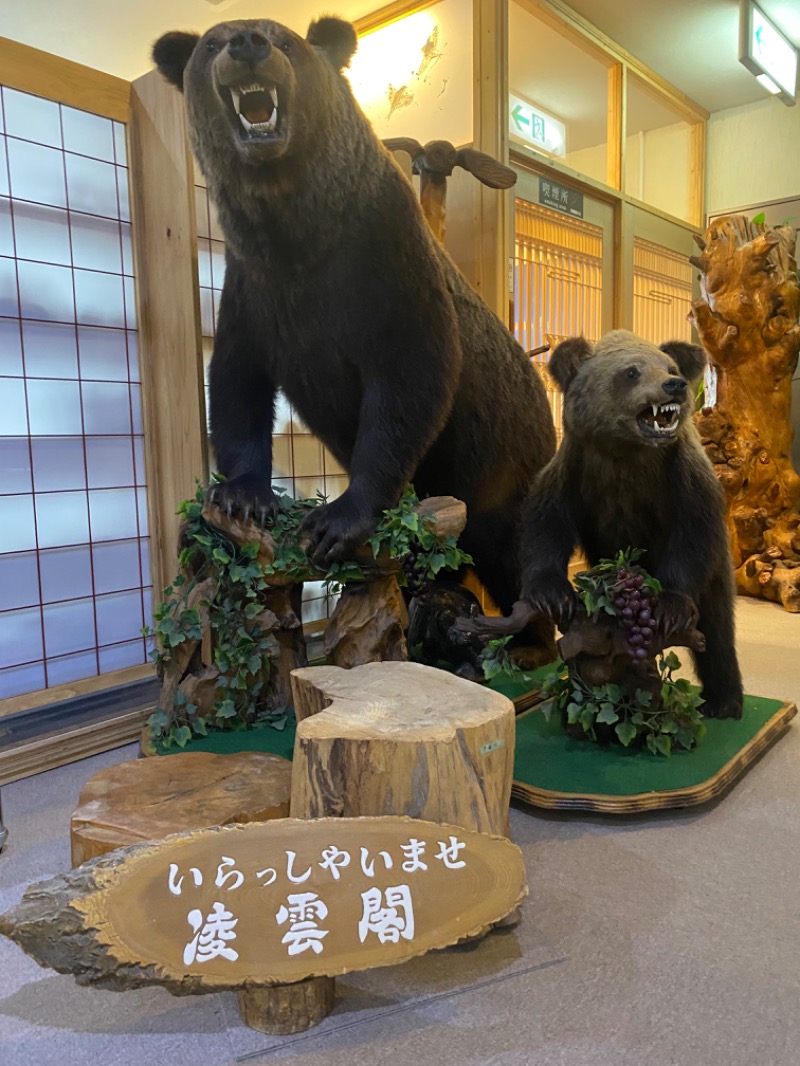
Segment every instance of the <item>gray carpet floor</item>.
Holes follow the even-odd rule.
[[[436,952],[408,964],[339,979],[337,1008],[319,1027],[293,1037],[271,1038],[243,1026],[232,993],[177,999],[157,988],[119,994],[78,987],[72,978],[41,969],[9,941],[0,940],[0,1066],[71,1066],[88,1062],[111,1066],[221,1066],[292,1061],[307,1066],[610,1066],[798,1066],[800,1062],[800,724],[795,724],[725,797],[708,807],[629,818],[512,810],[512,837],[524,850],[531,887],[520,925],[467,947]],[[124,748],[4,787],[2,804],[11,839],[0,857],[0,911],[16,903],[27,885],[69,868],[68,820],[83,782],[103,767],[135,756],[135,749]],[[748,692],[800,702],[800,619],[769,603],[738,601],[738,644]]]

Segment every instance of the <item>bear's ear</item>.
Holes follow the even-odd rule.
[[[659,346],[661,350],[675,359],[681,374],[687,381],[693,381],[702,373],[707,363],[706,351],[700,346],[680,341],[664,342]]]
[[[593,355],[593,348],[584,337],[566,339],[555,348],[547,365],[549,372],[559,386],[564,395],[578,371],[582,363]]]
[[[166,80],[183,92],[183,75],[186,66],[200,37],[196,34],[174,31],[165,34],[155,42],[152,51],[152,58],[157,67]]]
[[[327,57],[338,72],[347,67],[357,47],[357,34],[352,24],[336,17],[325,16],[311,23],[308,30],[306,39],[309,44],[325,53]]]

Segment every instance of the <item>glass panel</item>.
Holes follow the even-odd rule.
[[[201,328],[202,335],[206,337],[210,337],[214,335],[215,321],[213,301],[213,294],[211,288],[201,288],[199,294],[200,298]]]
[[[59,107],[57,103],[20,91],[4,88],[3,94],[6,128],[6,132],[12,136],[58,148],[62,145]]]
[[[82,380],[115,381],[128,381],[128,360],[125,333],[120,330],[81,326],[78,331],[81,375]]]
[[[118,670],[145,663],[146,659],[143,640],[140,639],[129,643],[119,644],[99,649],[100,669],[102,673]]]
[[[69,322],[75,319],[72,271],[67,267],[47,265],[23,261],[18,261],[18,270],[22,317],[43,320]]]
[[[69,107],[62,106],[62,115],[64,146],[65,150],[114,162],[114,141],[112,120]]]
[[[47,663],[48,685],[53,686],[97,675],[97,653],[93,650],[61,658],[49,658]]]
[[[143,624],[141,592],[137,590],[132,592],[124,592],[101,596],[96,598],[98,644],[109,644],[140,637]]]
[[[69,265],[71,261],[70,250],[70,237],[67,212],[63,209],[25,203],[15,204],[14,217],[17,256],[22,259],[27,259],[44,262]]]
[[[30,379],[27,384],[30,426],[31,435],[80,435],[82,430],[79,386],[77,382]]]
[[[5,196],[10,196],[10,191],[8,179],[8,169],[7,158],[6,141],[4,137],[0,137],[0,195]],[[0,123],[2,120],[2,116],[0,113]]]
[[[75,300],[77,311],[77,320],[81,323],[121,327],[125,327],[125,309],[121,276],[80,269],[74,271]]]
[[[125,324],[128,329],[137,329],[136,303],[134,281],[134,279],[126,276],[123,280],[125,300]]]
[[[133,429],[134,434],[143,435],[143,428],[141,410],[141,387],[136,384],[130,384],[130,391],[131,412]]]
[[[77,267],[121,273],[122,267],[120,229],[117,221],[71,212],[70,216],[73,257],[73,263]]]
[[[206,190],[200,186],[194,186],[196,216],[197,234],[198,238],[209,238],[210,234],[208,211],[208,199]]]
[[[31,491],[30,449],[27,437],[9,438],[0,438],[0,494],[6,495],[23,493]]]
[[[123,437],[87,437],[85,441],[89,488],[97,488],[134,486],[133,450],[131,440]]]
[[[138,536],[136,501],[136,494],[134,489],[108,489],[89,491],[89,497],[92,537],[93,542],[131,538]]]
[[[143,437],[135,437],[133,441],[135,473],[135,483],[138,485],[146,485],[146,475],[144,445],[144,441]]]
[[[37,491],[42,492],[85,489],[86,483],[84,444],[80,436],[66,438],[41,437],[31,439],[31,447],[35,485]]]
[[[118,207],[114,214],[119,216],[120,220],[126,222],[130,222],[128,175],[127,170],[121,167],[116,167],[116,173],[118,193]]]
[[[65,157],[70,210],[118,218],[118,205],[115,167],[111,164],[67,153]]]
[[[0,319],[0,375],[21,376],[23,372],[22,355],[19,322],[6,319]],[[4,408],[3,422],[6,417],[7,408]]]
[[[140,536],[149,536],[149,531],[147,509],[147,502],[146,491],[143,489],[136,489],[137,509],[139,523],[139,530],[138,532]]]
[[[37,558],[34,552],[0,555],[0,612],[16,608],[35,606],[39,604],[40,599]]]
[[[296,435],[293,442],[294,472],[295,476],[318,475],[322,473],[322,446],[317,439],[309,435]]]
[[[111,435],[131,433],[131,417],[129,388],[127,384],[87,382],[83,384],[83,403],[85,430],[86,435]]]
[[[88,507],[85,492],[59,492],[36,495],[36,521],[40,548],[44,548],[89,543]]]
[[[625,172],[624,193],[683,220],[689,220],[691,165],[691,128],[663,97],[631,73],[628,78]]]
[[[225,253],[224,244],[219,241],[211,241],[210,245],[212,268],[212,282],[214,287],[221,290],[223,286],[225,273]]]
[[[141,569],[143,580],[145,587],[151,584],[150,555],[150,543],[148,538],[144,538],[139,541],[141,561]],[[146,612],[145,617],[146,624],[150,624],[150,616]]]
[[[135,332],[130,331],[126,333],[128,348],[129,372],[129,378],[132,382],[136,382],[140,381],[138,361],[138,338]]]
[[[16,265],[13,259],[2,257],[0,261],[0,316],[18,316],[19,312]]]
[[[77,350],[74,325],[29,321],[24,321],[22,325],[26,374],[31,377],[42,377],[78,379],[78,369]]]
[[[24,551],[34,548],[36,543],[33,501],[29,495],[19,495],[17,496],[0,496],[0,553],[6,553]]]
[[[8,140],[7,145],[10,167],[11,193],[16,198],[61,207],[67,207],[63,154],[59,150],[21,141]]]
[[[123,272],[128,275],[133,275],[134,271],[134,267],[130,224],[124,223],[119,224],[121,236],[122,250]]]
[[[12,227],[10,201],[6,198],[0,198],[0,256],[14,257],[15,253],[13,225]]]
[[[36,660],[42,658],[42,628],[40,611],[38,607],[22,610],[18,610],[0,614],[0,667],[7,667]]]
[[[25,384],[23,379],[0,378],[0,408],[3,412],[3,416],[0,420],[0,437],[7,436],[14,437],[25,436],[29,433],[26,409],[26,403]]]
[[[94,605],[91,597],[60,603],[45,605],[42,610],[44,622],[46,656],[57,656],[93,648],[96,642],[94,616]]]
[[[134,539],[110,543],[95,543],[92,549],[95,588],[96,594],[108,593],[120,590],[140,589],[141,585],[139,542]]]
[[[509,6],[509,88],[511,93],[545,120],[549,117],[565,126],[565,144],[551,149],[565,164],[598,181],[607,183],[608,103],[608,81],[612,60],[588,50],[580,43],[513,1]],[[538,152],[549,153],[541,144],[532,145],[530,138],[532,115],[520,112],[520,119],[515,125],[512,108],[510,119],[510,138],[518,144],[533,146]]]
[[[634,280],[633,329],[636,334],[658,345],[667,339],[691,341],[692,327],[687,317],[691,309],[693,269],[685,254],[681,254],[635,236],[634,241]]]
[[[39,662],[20,667],[0,671],[0,690],[5,698],[44,688],[45,684],[45,677],[43,663]]]
[[[336,476],[326,475],[325,479],[326,495],[328,502],[330,502],[342,495],[348,484],[348,480],[347,476]]]
[[[42,602],[46,603],[92,596],[92,572],[90,550],[86,545],[81,547],[62,547],[40,551],[40,560],[42,595]]]
[[[124,125],[115,121],[113,124],[113,132],[116,162],[122,165],[126,165],[127,161],[126,134],[126,130]]]
[[[198,262],[199,284],[202,287],[209,288],[212,286],[211,273],[211,258],[210,243],[208,239],[198,238]]]

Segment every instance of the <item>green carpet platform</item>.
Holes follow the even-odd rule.
[[[685,807],[709,802],[729,788],[760,755],[780,738],[797,712],[796,704],[746,695],[742,720],[705,720],[708,732],[694,751],[675,750],[669,758],[651,755],[650,751],[625,749],[616,744],[603,745],[569,738],[562,730],[556,714],[548,721],[541,709],[542,699],[538,685],[553,669],[548,666],[532,672],[533,686],[498,676],[489,686],[512,699],[517,711],[513,798],[539,808],[591,811],[616,814],[632,814],[652,810]],[[296,724],[291,718],[282,731],[267,727],[247,730],[218,732],[191,741],[186,748],[171,751],[206,751],[225,754],[248,750],[267,752],[292,759]]]

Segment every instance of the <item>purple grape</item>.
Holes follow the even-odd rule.
[[[625,607],[622,612],[622,615],[625,620],[632,620],[634,616],[633,610],[629,607]]]
[[[646,649],[642,647],[637,647],[635,650],[635,658],[638,660],[643,660],[647,658],[648,653]]]
[[[643,625],[647,624],[651,619],[652,615],[650,609],[644,609],[640,611],[638,617],[639,622]]]
[[[640,630],[641,636],[648,642],[652,640],[653,630],[649,627],[642,627]]]

